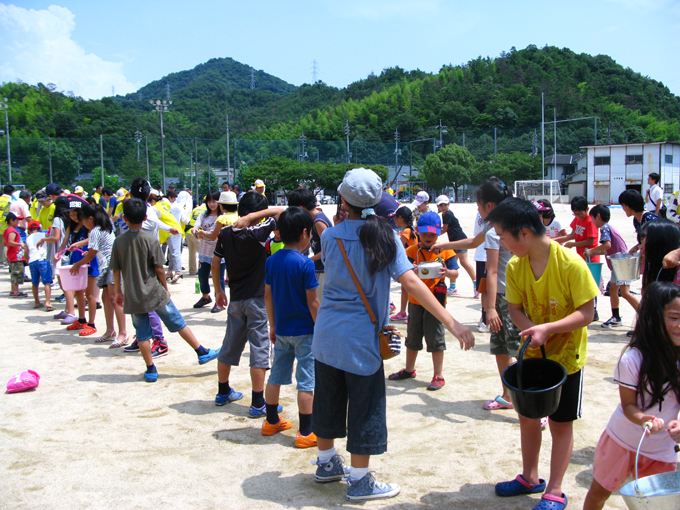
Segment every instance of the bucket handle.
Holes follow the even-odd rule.
[[[518,357],[517,380],[518,388],[520,393],[524,394],[523,386],[522,381],[522,370],[523,360],[525,352],[529,345],[532,339],[531,335],[523,344],[519,352]],[[544,359],[546,358],[546,354],[544,345],[541,345],[541,351]]]
[[[643,497],[643,495],[639,488],[638,483],[638,461],[641,447],[644,440],[647,434],[648,430],[650,430],[653,424],[649,421],[644,423],[643,428],[643,433],[641,438],[636,452],[635,465],[635,472],[634,489],[636,497]],[[675,451],[677,454],[680,449],[677,444],[675,447]],[[666,424],[664,427],[666,430],[670,430]],[[678,414],[678,418],[680,421],[680,411]]]

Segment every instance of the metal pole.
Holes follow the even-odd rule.
[[[205,148],[206,151],[208,155],[207,160],[208,158],[208,170],[207,168],[208,174],[208,189],[211,190],[211,184],[210,165],[210,153],[209,149]]]
[[[465,148],[466,142],[465,137],[465,133],[463,133],[462,136],[462,144],[463,148]]]
[[[48,154],[49,174],[49,182],[51,183],[53,182],[52,177],[52,171],[51,150],[51,139],[52,138],[48,137]]]
[[[197,143],[197,139],[198,138],[194,137],[195,145],[195,159],[194,161],[196,166],[197,178],[197,183],[198,181],[198,170],[197,168],[198,160]]]
[[[545,136],[544,123],[545,125],[544,106],[544,93],[541,94],[542,108],[541,134],[541,140],[542,162],[542,180],[546,179],[545,178],[545,145],[544,140]]]
[[[101,182],[102,188],[104,185],[104,172],[103,151],[103,135],[100,134],[100,158],[101,178]]]
[[[413,176],[412,175],[412,143],[413,142],[409,141],[409,150],[410,160],[409,177]]]
[[[556,108],[554,108],[554,165],[553,178],[557,180],[557,162],[556,164],[557,158],[557,148],[556,127]]]
[[[232,176],[231,178],[230,161],[230,153],[229,132],[229,125],[228,114],[226,117],[226,122],[227,144],[227,170],[228,180],[233,181]]]
[[[494,127],[494,156],[497,156],[497,129],[498,128]]]
[[[160,122],[161,140],[162,162],[162,184],[163,192],[167,191],[166,190],[166,177],[165,170],[164,147],[164,139],[163,126],[162,109],[159,110]]]
[[[145,141],[146,161],[146,173],[147,181],[149,181],[150,177],[149,172],[150,174],[149,163],[148,140],[148,135],[145,135]]]
[[[7,109],[8,107],[7,103],[5,103],[5,112],[6,128],[7,150],[8,174],[9,179],[8,184],[11,184],[12,179],[11,166],[10,140],[10,135],[8,121],[8,113]],[[5,101],[7,101],[5,97]]]
[[[594,119],[594,145],[597,145],[597,116],[595,116]]]

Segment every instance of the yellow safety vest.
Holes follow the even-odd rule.
[[[183,231],[182,225],[174,216],[169,210],[168,203],[167,205],[163,202],[159,201],[154,205],[158,212],[159,220],[170,227],[176,229],[181,232]],[[159,229],[159,238],[160,244],[164,244],[171,235],[170,233]]]
[[[4,233],[7,228],[7,223],[6,216],[9,211],[10,201],[10,196],[6,195],[2,195],[0,198],[0,234]]]

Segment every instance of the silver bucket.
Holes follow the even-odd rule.
[[[617,281],[633,281],[638,280],[640,276],[641,259],[641,255],[639,252],[632,255],[628,253],[621,253],[612,255],[607,257],[610,261]]]
[[[680,472],[671,472],[653,475],[638,479],[638,459],[642,443],[649,428],[646,423],[636,454],[635,479],[622,487],[619,492],[630,510],[676,510],[680,509]]]

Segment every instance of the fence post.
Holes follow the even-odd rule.
[[[51,150],[51,139],[52,138],[48,137],[48,153],[49,173],[49,182],[51,183],[53,182],[52,171]]]

